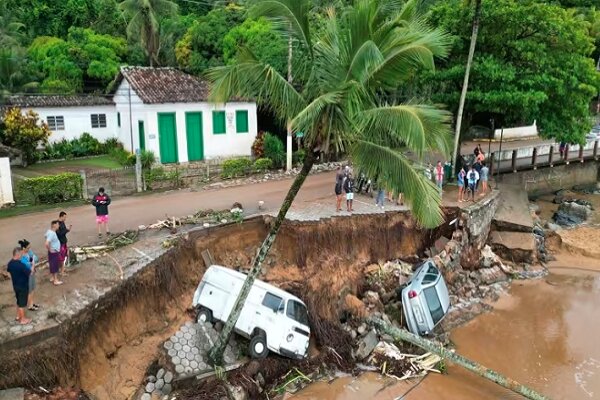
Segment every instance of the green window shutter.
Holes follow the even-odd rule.
[[[226,132],[226,118],[225,111],[213,111],[212,115],[213,117],[213,134],[225,134]]]
[[[117,116],[118,127],[121,127],[121,120],[120,111],[119,113],[118,111]]]
[[[236,132],[239,133],[248,133],[248,111],[246,110],[237,110],[236,113]]]

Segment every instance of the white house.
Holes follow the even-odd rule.
[[[128,149],[141,149],[152,150],[159,158],[161,163],[186,162],[222,157],[243,156],[251,156],[251,146],[257,134],[256,104],[252,102],[232,102],[224,104],[208,103],[208,86],[206,82],[173,68],[123,67],[116,81],[117,87],[113,98],[120,123],[119,137]]]
[[[112,96],[63,95],[57,96],[9,96],[5,106],[19,106],[24,112],[30,109],[38,113],[41,119],[47,122],[52,132],[50,141],[57,141],[63,138],[72,139],[87,131],[101,141],[116,136],[128,150],[152,150],[162,163],[188,162],[222,157],[251,156],[251,146],[257,134],[256,104],[252,102],[231,102],[224,104],[208,103],[208,84],[204,81],[173,68],[123,67],[116,79]]]
[[[118,136],[118,124],[117,115],[113,101],[110,97],[82,95],[14,95],[7,98],[4,106],[13,107],[18,107],[25,111],[32,110],[38,114],[41,120],[46,122],[52,132],[49,141],[54,142],[59,141],[64,138],[69,140],[78,137],[85,132],[89,133],[101,141]]]

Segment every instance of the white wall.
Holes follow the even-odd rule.
[[[500,140],[521,139],[534,137],[538,136],[538,129],[535,120],[532,125],[519,127],[499,129],[495,129],[494,136],[494,140]]]
[[[9,158],[5,157],[0,158],[0,206],[8,204],[14,203],[12,185],[10,162]]]
[[[63,116],[65,129],[63,130],[52,131],[49,141],[54,142],[61,140],[64,138],[70,140],[78,137],[85,132],[89,133],[100,141],[105,141],[106,139],[118,136],[117,115],[114,106],[106,105],[101,106],[69,107],[51,107],[23,109],[23,113],[31,109],[39,115],[40,120],[47,122],[47,116]],[[106,120],[107,124],[106,128],[92,128],[91,119],[91,114],[106,114]]]
[[[203,142],[204,160],[222,157],[250,156],[252,144],[257,134],[257,125],[256,104],[239,102],[217,105],[209,103],[180,103],[158,104],[144,104],[132,89],[131,94],[131,111],[133,130],[133,150],[139,147],[138,121],[144,121],[146,149],[152,151],[160,158],[160,150],[158,132],[158,113],[176,113],[178,158],[179,162],[188,162],[185,117],[185,112],[202,112],[203,128]],[[114,97],[117,112],[121,113],[121,127],[119,137],[127,149],[131,149],[129,114],[129,86],[127,81],[123,80]],[[226,134],[213,135],[212,110],[218,111],[226,110]],[[248,133],[236,133],[235,120],[235,110],[248,110]]]

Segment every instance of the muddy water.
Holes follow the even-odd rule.
[[[600,399],[600,348],[597,344],[600,330],[600,273],[575,269],[553,268],[551,274],[544,279],[531,282],[515,282],[509,295],[497,302],[494,311],[478,318],[453,332],[451,338],[460,353],[536,389],[553,399]],[[413,388],[407,389],[406,384],[396,385],[370,374],[354,381],[350,378],[337,382],[335,386],[324,384],[314,385],[292,398],[307,400],[317,399],[348,400],[371,398],[375,399],[438,400],[481,400],[520,399],[520,397],[458,367],[450,366],[447,375],[430,375],[420,383],[413,383]],[[585,258],[579,257],[578,263],[586,263]],[[587,260],[596,266],[597,260]]]

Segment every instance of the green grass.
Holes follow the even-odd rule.
[[[52,175],[67,172],[77,172],[82,169],[90,170],[93,169],[112,169],[121,168],[121,165],[108,155],[103,155],[97,157],[67,160],[54,162],[47,162],[34,164],[24,168],[22,167],[13,167],[11,172],[15,175],[29,178],[32,177],[37,177],[45,175]]]
[[[16,206],[9,207],[0,209],[0,219],[7,218],[20,215],[46,211],[56,209],[56,210],[74,207],[86,204],[86,202],[82,200],[73,201],[55,204],[42,204],[38,205]]]

